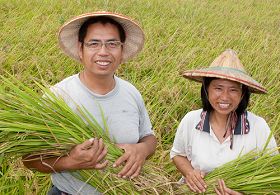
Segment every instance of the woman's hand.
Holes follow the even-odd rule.
[[[185,182],[191,191],[198,193],[201,193],[206,191],[207,186],[204,180],[205,173],[197,169],[193,169],[193,170],[188,172],[186,175]]]
[[[241,193],[237,192],[226,187],[224,180],[220,179],[218,181],[218,188],[215,187],[215,191],[217,195],[242,195]]]

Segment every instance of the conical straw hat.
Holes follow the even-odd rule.
[[[238,82],[247,86],[248,86],[250,91],[254,93],[265,93],[267,92],[265,88],[259,83],[250,76],[248,74],[245,70],[244,67],[240,61],[235,51],[230,49],[228,49],[225,51],[219,56],[214,60],[208,68],[204,68],[202,69],[185,71],[183,74],[184,77],[193,80],[200,82],[202,82],[204,76],[205,77],[213,77],[217,78],[226,79]]]
[[[126,39],[123,48],[123,62],[124,62],[131,58],[135,56],[140,52],[143,47],[145,38],[144,33],[140,26],[129,18],[123,15],[115,13],[100,11],[102,12],[96,12],[83,14],[76,17],[65,23],[60,29],[58,35],[59,44],[61,48],[64,52],[66,54],[75,60],[81,63],[78,53],[79,49],[78,44],[78,38],[79,30],[82,24],[90,18],[101,16],[109,17],[119,23],[123,28],[125,32]]]

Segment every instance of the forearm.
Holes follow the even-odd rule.
[[[26,167],[30,169],[34,169],[41,172],[48,173],[55,172],[59,172],[67,170],[71,171],[75,170],[92,169],[102,169],[106,167],[108,162],[107,160],[103,161],[107,153],[107,150],[103,142],[102,138],[98,139],[91,139],[87,140],[82,143],[77,145],[70,150],[69,155],[58,157],[46,158],[44,159],[40,156],[26,156],[22,158],[23,163]]]
[[[186,177],[188,173],[194,170],[194,169],[191,164],[191,162],[185,157],[181,156],[177,155],[179,156],[176,156],[172,159],[174,163],[177,168],[182,174],[185,178]]]
[[[146,157],[147,158],[151,156],[155,151],[156,150],[157,140],[155,136],[153,135],[150,135],[146,136],[141,139],[140,139],[138,144],[141,144],[142,148],[143,146],[143,151],[145,151]]]
[[[66,170],[70,169],[69,168],[67,164],[67,156],[58,157],[54,157],[45,159],[41,158],[41,156],[35,156],[31,157],[23,157],[22,160],[23,163],[25,167],[26,167],[29,169],[38,171],[44,173],[60,172]]]

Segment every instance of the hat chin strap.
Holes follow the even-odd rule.
[[[238,117],[236,112],[234,111],[233,111],[229,114],[226,125],[226,129],[225,133],[223,137],[227,137],[226,136],[229,131],[230,135],[230,149],[234,148],[233,147],[233,137],[235,128],[237,124]]]

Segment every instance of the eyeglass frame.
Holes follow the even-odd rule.
[[[98,50],[102,49],[103,45],[104,45],[106,49],[111,51],[117,49],[118,49],[124,45],[124,43],[118,40],[108,40],[104,41],[98,40],[91,40],[87,42],[82,42],[82,44],[86,47],[91,50]],[[88,45],[92,43],[96,43],[99,44],[95,47],[90,47],[92,46]],[[110,47],[109,44],[112,43],[117,43],[116,47]]]

